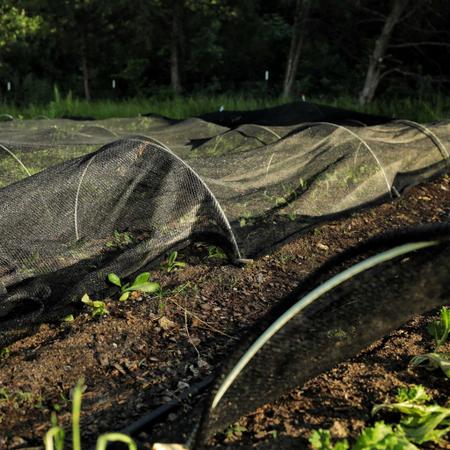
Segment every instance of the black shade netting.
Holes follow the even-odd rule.
[[[55,166],[0,190],[1,211],[0,216],[0,328],[6,340],[9,329],[12,335],[15,330],[61,314],[70,302],[78,302],[83,291],[98,292],[106,287],[106,274],[113,272],[125,276],[135,272],[175,245],[195,235],[210,234],[225,242],[232,242],[231,230],[215,198],[197,175],[176,156],[140,138],[117,141],[92,154]]]
[[[450,223],[391,235],[373,240],[328,263],[295,291],[286,298],[258,324],[250,335],[246,337],[236,351],[230,355],[213,390],[210,403],[199,434],[197,448],[203,448],[207,439],[216,432],[221,431],[244,415],[267,403],[272,402],[316,375],[353,356],[370,344],[406,322],[413,316],[450,302]]]
[[[186,245],[193,240],[211,240],[223,246],[232,260],[251,257],[268,251],[307,228],[381,201],[393,199],[409,186],[449,170],[450,125],[446,122],[423,125],[407,121],[388,121],[384,119],[305,103],[297,103],[261,112],[264,125],[251,123],[223,126],[199,117],[176,122],[156,116],[93,121],[49,120],[12,121],[0,125],[0,346],[36,323],[64,316],[69,304],[78,303],[84,291],[94,295],[106,288],[106,275],[112,271],[122,277],[131,276],[172,249]]]

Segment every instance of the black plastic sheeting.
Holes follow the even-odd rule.
[[[304,122],[313,122],[323,121],[344,124],[374,125],[386,123],[394,119],[390,117],[366,114],[344,109],[300,101],[264,109],[249,111],[222,111],[209,113],[199,116],[200,119],[220,125],[231,128],[250,123],[261,125],[276,126],[285,126],[298,124]]]

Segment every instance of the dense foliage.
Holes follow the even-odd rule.
[[[448,62],[450,54],[450,10],[446,0],[345,0],[339,1],[321,0],[152,0],[4,0],[0,9],[0,100],[22,104],[47,102],[53,95],[53,86],[57,84],[64,95],[71,90],[74,96],[90,98],[119,98],[160,94],[165,96],[174,92],[248,92],[258,95],[277,95],[281,94],[292,41],[297,38],[298,63],[291,94],[295,96],[305,94],[310,97],[358,96],[363,87],[370,59],[394,3],[404,3],[400,20],[395,24],[384,55],[378,66],[380,80],[376,95],[427,97],[431,92],[449,93],[450,77]],[[269,81],[265,81],[265,71],[269,71]],[[6,90],[10,81],[11,91]]]

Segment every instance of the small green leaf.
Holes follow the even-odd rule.
[[[444,344],[447,340],[449,336],[450,332],[450,309],[443,306],[440,312],[440,319],[429,324],[427,328],[428,332],[432,335],[435,340],[436,344],[436,348]]]
[[[123,291],[130,291],[128,292],[134,291],[138,291],[146,293],[154,293],[159,291],[160,287],[159,283],[155,282],[145,282],[147,283],[138,284],[134,284]]]
[[[175,261],[177,259],[178,253],[177,251],[173,251],[169,256],[168,261],[169,265],[172,265]]]
[[[120,296],[119,301],[126,301],[129,297],[130,293],[131,292],[127,291],[125,292]]]
[[[91,306],[92,302],[88,294],[86,293],[85,293],[82,298],[81,301],[86,304]]]
[[[109,275],[108,273],[108,278],[109,282],[119,287],[122,287],[122,284],[120,278],[114,273],[110,273]]]
[[[149,272],[143,272],[136,277],[133,283],[133,287],[135,285],[146,283],[149,280],[150,274]]]
[[[74,317],[73,314],[70,314],[66,316],[63,318],[64,323],[65,322],[70,322],[74,321]]]
[[[95,300],[96,301],[92,301],[92,306],[95,308],[102,308],[106,305],[105,304],[103,301]]]

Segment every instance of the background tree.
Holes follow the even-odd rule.
[[[19,42],[24,43],[24,40],[34,34],[35,34],[42,22],[42,19],[38,16],[30,17],[23,8],[17,7],[12,5],[12,2],[7,1],[3,1],[0,7],[0,73],[5,77],[5,69],[3,60],[6,53],[11,50],[11,47]]]
[[[408,4],[409,0],[393,0],[391,9],[383,25],[381,33],[377,39],[372,53],[369,62],[363,88],[359,97],[359,101],[361,105],[365,105],[373,99],[376,90],[383,75],[382,71],[383,67],[384,58],[390,42],[394,29],[400,20]]]
[[[307,22],[309,17],[311,5],[311,0],[296,0],[295,14],[295,18],[289,52],[287,60],[286,69],[283,86],[283,96],[287,97],[291,96],[294,83],[296,78],[299,62],[305,39]]]
[[[438,92],[448,95],[450,72],[450,11],[447,0],[344,0],[340,2],[325,2],[306,0],[142,0],[5,0],[0,8],[0,88],[10,79],[16,88],[8,94],[8,100],[18,103],[41,103],[50,101],[56,84],[64,96],[71,91],[74,97],[95,98],[120,98],[154,95],[167,97],[182,92],[186,95],[196,92],[252,95],[256,97],[285,95],[292,99],[298,91],[305,93],[308,99],[343,97],[360,98],[363,105],[377,96],[424,96]],[[269,83],[263,81],[266,69],[270,72]],[[116,88],[112,90],[112,78]]]

